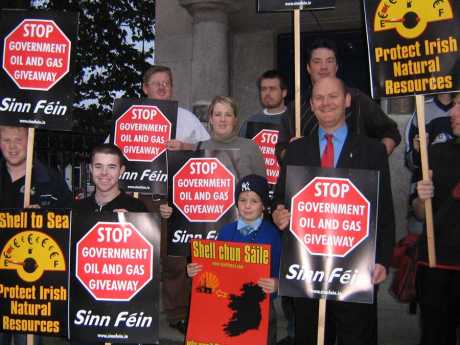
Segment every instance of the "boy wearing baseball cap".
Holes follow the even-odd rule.
[[[258,175],[248,175],[240,180],[236,187],[236,196],[239,218],[237,221],[224,225],[219,231],[217,240],[248,243],[267,244],[271,246],[271,276],[266,278],[261,278],[257,283],[265,292],[271,294],[276,292],[278,288],[278,281],[281,245],[280,233],[276,226],[272,224],[269,220],[264,219],[264,211],[269,207],[269,187],[266,179]],[[276,325],[276,319],[273,306],[271,303],[269,334],[269,345],[276,344],[276,326],[272,327],[272,323]],[[195,263],[191,263],[187,265],[187,274],[192,278],[202,270],[202,265]]]

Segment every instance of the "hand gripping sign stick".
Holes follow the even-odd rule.
[[[423,180],[429,180],[429,172],[427,148],[426,136],[425,121],[425,104],[423,95],[416,95],[416,108],[420,142],[420,152],[421,158],[422,176]],[[427,235],[429,267],[434,267],[436,263],[435,243],[433,222],[432,203],[432,199],[426,199],[425,202],[425,207]]]

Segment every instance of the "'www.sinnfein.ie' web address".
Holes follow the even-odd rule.
[[[290,1],[292,2],[287,2],[286,1],[285,6],[299,6],[306,5],[308,6],[312,4],[312,1]]]

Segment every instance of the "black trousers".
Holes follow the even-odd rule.
[[[421,311],[422,345],[455,345],[457,340],[456,333],[457,326],[459,322],[460,310],[460,271],[431,268],[421,266],[417,272],[417,277],[418,299]]]
[[[377,345],[377,305],[375,301],[373,304],[327,301],[326,308],[325,345],[334,345],[337,338],[337,345]],[[317,341],[319,300],[304,298],[295,298],[294,302],[295,310],[295,345],[316,345]]]

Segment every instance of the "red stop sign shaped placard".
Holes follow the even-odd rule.
[[[4,38],[3,64],[3,68],[10,77],[20,89],[36,90],[47,91],[59,82],[69,71],[71,47],[71,42],[55,22],[51,20],[29,19],[25,19],[13,30]]]
[[[166,151],[166,146],[171,137],[171,132],[172,126],[169,120],[157,106],[141,105],[133,105],[115,121],[114,144],[120,148],[127,160],[132,161],[139,161],[150,162],[154,160],[164,152]]]
[[[232,173],[216,158],[190,158],[183,166],[173,177],[173,203],[190,222],[216,222],[234,205],[235,179]]]
[[[139,231],[135,226],[129,223],[97,222],[76,245],[76,276],[91,295],[97,300],[130,301],[152,278],[153,246]]]
[[[370,203],[353,184],[349,179],[339,178],[316,177],[294,196],[291,203],[291,217],[290,230],[294,235],[304,246],[310,254],[342,257],[346,256],[364,240],[368,237],[370,220]]]
[[[279,131],[275,130],[262,129],[257,135],[252,138],[252,141],[258,145],[263,155],[265,163],[266,170],[267,180],[269,184],[276,184],[279,175],[280,169],[275,153],[275,147],[278,141]]]

